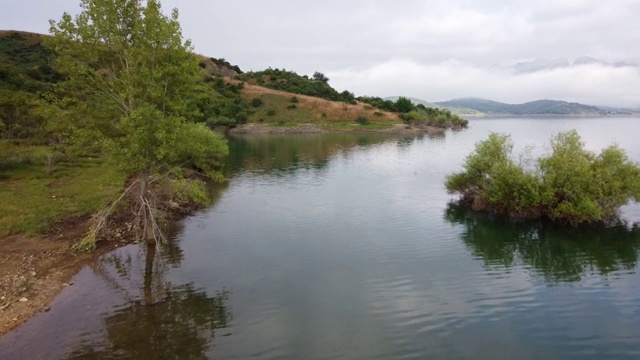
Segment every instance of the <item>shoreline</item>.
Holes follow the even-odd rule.
[[[101,256],[119,247],[135,243],[131,234],[126,231],[126,224],[120,221],[117,214],[113,214],[109,231],[108,241],[99,240],[97,249],[92,253],[81,253],[71,250],[72,245],[84,236],[90,225],[90,215],[66,217],[45,234],[33,236],[18,234],[0,237],[0,246],[3,250],[0,259],[4,266],[0,268],[0,337],[13,331],[40,311],[48,311],[50,303],[57,297],[64,288],[72,286],[71,279],[85,266],[96,260]],[[316,134],[382,134],[406,136],[433,135],[443,134],[447,129],[432,127],[418,127],[397,123],[386,129],[325,129],[313,124],[300,124],[293,126],[272,126],[268,124],[252,123],[238,126],[227,133],[231,136],[256,135],[293,135]],[[170,221],[173,225],[191,214],[197,209],[188,207],[171,210]]]
[[[257,123],[251,123],[238,126],[229,130],[228,134],[232,136],[239,135],[284,135],[311,134],[330,134],[334,133],[347,134],[379,134],[402,135],[439,134],[446,132],[448,128],[440,128],[427,126],[423,127],[418,127],[410,125],[395,123],[390,128],[380,129],[364,129],[360,128],[348,129],[325,129],[314,124],[308,123],[298,124],[294,126],[273,126],[269,124]]]
[[[106,253],[129,243],[123,239],[111,241],[100,241],[97,249],[92,253],[81,253],[73,251],[71,247],[88,229],[88,217],[75,221],[64,221],[52,231],[45,235],[31,236],[19,234],[0,238],[0,246],[4,251],[0,258],[4,266],[0,270],[0,337],[13,331],[37,313],[49,311],[49,305],[60,293],[66,287],[73,286],[71,280],[82,268]]]
[[[138,243],[126,219],[121,216],[126,210],[121,210],[111,215],[108,226],[100,237],[95,251],[88,253],[73,251],[72,246],[86,234],[91,224],[91,215],[67,217],[63,219],[45,234],[33,236],[18,234],[0,237],[0,248],[4,249],[0,256],[0,261],[4,266],[0,267],[0,337],[13,331],[38,313],[49,311],[51,302],[66,288],[73,285],[72,279],[84,267],[94,262],[103,255],[121,247]],[[168,226],[167,231],[177,223],[196,212],[200,207],[194,204],[181,204],[166,209],[168,214]]]

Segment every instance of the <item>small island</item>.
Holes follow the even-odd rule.
[[[461,203],[469,205],[474,211],[485,211],[520,219],[546,218],[575,226],[585,223],[606,222],[615,218],[618,208],[631,200],[636,201],[640,200],[640,166],[629,160],[624,150],[614,145],[605,148],[597,155],[585,149],[576,130],[557,134],[551,141],[551,153],[534,160],[522,155],[518,163],[511,159],[513,145],[509,136],[493,133],[487,139],[476,144],[475,151],[466,158],[463,171],[448,175],[444,184],[449,192],[459,194]]]

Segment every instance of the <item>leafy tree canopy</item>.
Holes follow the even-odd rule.
[[[519,164],[512,160],[511,152],[513,147],[509,136],[492,133],[488,139],[477,144],[474,152],[466,158],[463,171],[449,175],[444,183],[450,193],[459,193],[463,203],[469,203],[472,209],[504,214],[519,218],[532,218],[547,217],[554,220],[575,225],[583,223],[606,222],[615,218],[617,209],[631,200],[638,201],[640,197],[640,165],[630,161],[625,152],[615,145],[607,147],[598,155],[586,150],[576,130],[557,134],[551,141],[551,153],[534,161],[524,158]]]
[[[220,159],[228,153],[225,138],[194,122],[202,115],[195,101],[201,92],[201,78],[198,62],[191,52],[190,41],[183,41],[176,8],[169,16],[164,16],[159,0],[81,0],[81,13],[75,17],[65,13],[60,21],[51,21],[50,31],[53,36],[46,44],[56,55],[56,67],[67,79],[59,84],[54,107],[49,115],[51,127],[70,143],[89,142],[113,155],[120,167],[139,185],[137,194],[134,198],[140,208],[140,226],[147,238],[158,238],[159,232],[154,219],[157,215],[157,204],[151,193],[151,186],[168,173],[179,175],[183,173],[180,168],[195,169],[210,178],[221,178],[216,171]],[[186,191],[190,194],[201,194],[201,191]],[[194,187],[202,187],[201,183],[193,182]]]

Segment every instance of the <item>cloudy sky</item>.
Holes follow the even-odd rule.
[[[418,0],[389,1],[377,0],[333,0],[311,1],[275,0],[268,1],[248,0],[221,1],[207,0],[163,0],[165,10],[178,7],[184,36],[193,40],[197,52],[216,57],[222,57],[246,70],[260,70],[269,67],[293,70],[301,74],[325,73],[338,91],[347,89],[359,95],[389,96],[402,95],[433,101],[441,101],[459,97],[479,97],[514,103],[546,98],[602,105],[640,107],[640,67],[594,64],[571,66],[526,73],[514,72],[510,65],[542,58],[566,58],[571,64],[578,57],[589,56],[609,62],[640,61],[640,0],[450,0],[446,1]],[[59,19],[63,11],[74,13],[79,9],[77,0],[0,0],[3,4],[0,19],[1,28],[47,33],[49,19]]]

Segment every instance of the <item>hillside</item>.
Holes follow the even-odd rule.
[[[0,139],[17,138],[44,141],[46,122],[36,109],[45,99],[45,95],[54,89],[56,83],[63,80],[63,76],[56,71],[54,55],[42,44],[48,35],[17,31],[0,31]],[[196,55],[203,73],[198,95],[192,99],[192,106],[198,109],[202,115],[195,121],[204,122],[212,128],[220,126],[233,126],[245,122],[249,114],[249,106],[240,95],[238,87],[224,82],[220,77],[235,76],[243,73],[238,67],[230,64],[225,60]]]
[[[317,97],[292,93],[268,88],[263,86],[245,83],[242,87],[241,94],[252,106],[247,123],[262,123],[274,126],[294,126],[300,124],[314,124],[326,129],[342,130],[357,129],[374,129],[387,128],[401,121],[397,113],[385,112],[361,102],[349,103],[328,100]],[[363,127],[356,122],[358,118],[367,119],[369,124]],[[232,83],[239,84],[239,80],[231,80]]]
[[[310,76],[298,74],[292,71],[268,68],[262,71],[244,73],[241,69],[225,60],[194,54],[202,71],[202,79],[198,93],[191,98],[191,104],[199,115],[195,121],[204,123],[213,129],[225,129],[248,123],[264,124],[281,127],[294,127],[300,124],[311,124],[316,127],[332,131],[370,131],[385,130],[404,123],[416,127],[432,127],[444,128],[459,126],[465,122],[446,111],[416,112],[403,118],[393,102],[380,99],[356,98],[354,94],[348,91],[339,92],[329,85],[329,79],[319,71]],[[47,35],[14,31],[1,31],[0,36],[0,108],[0,138],[31,138],[40,137],[41,141],[47,137],[46,122],[36,110],[38,103],[42,104],[48,101],[45,97],[64,76],[56,72],[54,55],[42,44]],[[385,108],[368,100],[383,101]]]
[[[455,107],[468,108],[482,112],[488,115],[571,115],[590,116],[603,115],[607,112],[597,107],[571,102],[552,100],[540,100],[518,104],[509,104],[490,100],[475,98],[463,98],[442,102],[436,102],[437,105],[448,107]]]

